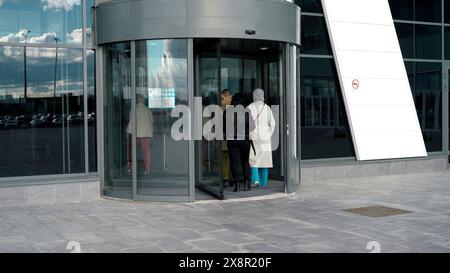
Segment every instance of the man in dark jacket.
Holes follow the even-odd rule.
[[[247,96],[241,92],[233,96],[231,104],[224,112],[224,133],[228,148],[230,160],[230,165],[231,171],[235,185],[234,190],[236,192],[240,190],[241,173],[244,181],[244,190],[247,191],[251,189],[251,175],[249,161],[249,156],[251,144],[250,139],[250,131],[254,129],[253,120],[250,116],[250,112],[246,108],[249,103]]]

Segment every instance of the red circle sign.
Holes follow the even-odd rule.
[[[360,84],[359,80],[355,79],[352,81],[352,85],[353,89],[358,89],[360,85]]]

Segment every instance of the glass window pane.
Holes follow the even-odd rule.
[[[166,40],[136,41],[136,141],[138,181],[137,193],[141,195],[182,196],[189,196],[189,144],[188,140],[175,140],[171,133],[172,127],[179,118],[170,117],[172,110],[179,105],[188,105],[187,74],[187,39],[170,39]]]
[[[445,58],[446,60],[450,60],[450,27],[445,27]]]
[[[397,20],[414,20],[414,0],[389,0],[389,2],[393,18]]]
[[[88,103],[88,137],[89,159],[89,172],[97,172],[97,141],[96,132],[97,128],[96,119],[96,104],[95,73],[95,52],[92,50],[87,50],[87,73],[88,77],[87,80],[88,91],[87,89]]]
[[[242,69],[242,62],[239,58],[235,58],[221,57],[221,90],[228,89],[232,90],[234,92],[240,91],[240,84],[242,77],[241,73]],[[201,62],[208,62],[207,60],[203,61]],[[203,72],[202,75],[207,76]],[[214,89],[215,93],[218,90]]]
[[[325,21],[324,17],[310,16],[302,16],[302,45],[300,48],[302,54],[311,54],[332,55],[332,52]]]
[[[442,63],[430,63],[416,62],[416,73],[415,78],[416,80],[414,94],[416,108],[424,137],[428,153],[429,152],[442,151]]]
[[[450,24],[450,2],[447,0],[445,2],[444,0],[445,12],[445,23]]]
[[[95,2],[94,0],[86,0],[86,42],[88,46],[92,46],[92,17],[91,8],[94,6]]]
[[[442,22],[442,4],[441,0],[415,0],[415,21],[434,22]]]
[[[333,59],[301,58],[301,113],[302,123],[302,159],[318,159],[327,158],[350,157],[355,156],[344,106]]]
[[[416,41],[416,59],[436,59],[438,60],[442,58],[442,28],[439,26],[419,25],[415,25]]]
[[[30,31],[27,39],[29,43],[48,44],[54,44],[57,37],[63,44],[82,44],[82,17],[81,0],[65,1],[59,1],[43,0],[39,1],[21,0],[13,1],[1,1],[0,10],[0,42],[24,42],[24,36],[25,30]]]
[[[396,23],[395,26],[398,38],[400,43],[402,54],[404,58],[414,58],[414,25],[412,24],[408,24]]]
[[[104,52],[105,69],[104,94],[104,124],[105,158],[105,181],[104,194],[107,196],[132,199],[132,179],[131,156],[132,151],[131,147],[131,125],[129,128],[132,96],[131,79],[131,56],[130,43],[120,43],[105,47]]]
[[[27,48],[25,53],[23,48],[0,47],[0,99],[0,117],[1,121],[0,128],[0,177],[80,173],[85,172],[84,165],[84,140],[82,51],[77,49],[71,49]]]
[[[294,0],[295,4],[296,4],[301,7],[301,11],[304,12],[319,13],[323,13],[321,2],[321,0]]]

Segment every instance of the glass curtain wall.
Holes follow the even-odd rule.
[[[86,37],[87,18],[93,1],[54,1],[4,0],[0,6],[0,177],[4,180],[10,177],[45,175],[80,174],[96,171],[95,129],[91,129],[89,135],[86,124],[91,128],[95,128],[95,92],[93,60],[95,55],[91,45],[88,46]],[[88,97],[91,102],[87,108]],[[87,141],[92,144],[89,149]]]
[[[444,99],[443,86],[443,62],[450,60],[450,2],[445,0],[389,0],[390,5],[403,55],[408,72],[419,118],[428,152],[447,153],[447,148],[450,144],[444,145],[443,139],[448,139],[447,132],[443,132],[443,124],[449,121],[442,109],[447,109],[448,101]],[[301,85],[302,137],[302,159],[319,159],[349,157],[355,157],[346,115],[339,88],[339,84],[320,0],[297,0],[293,1],[302,8],[302,26],[301,69],[300,73]]]
[[[448,100],[444,100],[445,94],[443,91],[443,63],[448,57],[448,50],[449,46],[447,18],[450,5],[449,1],[435,0],[391,0],[389,1],[401,47],[414,97],[417,112],[423,135],[428,152],[447,153],[448,144],[443,142],[449,132],[443,132],[443,126],[444,122],[448,122],[448,118],[443,114],[443,110],[448,106]]]
[[[302,45],[300,49],[300,57],[301,135],[301,158],[305,160],[339,158],[355,157],[354,150],[338,78],[321,3],[321,0],[298,0],[294,2],[302,8]]]

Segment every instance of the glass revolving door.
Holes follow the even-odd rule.
[[[272,142],[274,149],[272,155],[274,167],[270,169],[269,176],[270,183],[267,188],[236,193],[234,187],[235,179],[243,187],[244,174],[241,172],[233,176],[232,167],[236,160],[243,160],[231,157],[225,140],[212,139],[204,134],[202,140],[196,142],[196,188],[219,199],[249,197],[277,193],[284,193],[286,189],[285,180],[285,133],[284,129],[286,124],[285,115],[280,109],[285,109],[283,92],[284,88],[282,75],[284,52],[283,43],[279,42],[237,39],[196,39],[194,43],[195,75],[195,97],[201,97],[203,109],[212,104],[221,106],[222,110],[227,107],[224,102],[227,93],[232,95],[241,94],[251,103],[253,90],[261,87],[265,92],[265,101],[271,108],[276,118],[276,127]],[[204,127],[210,117],[206,114],[202,123]]]

